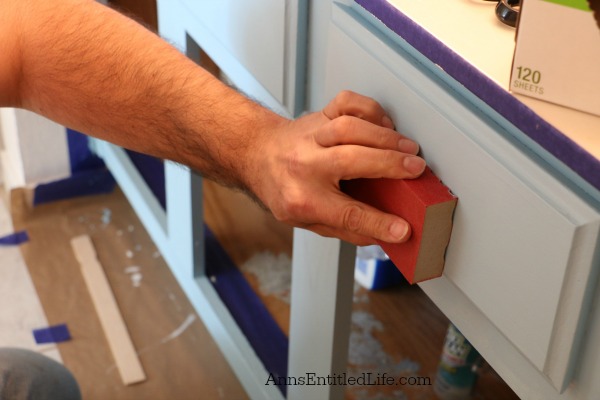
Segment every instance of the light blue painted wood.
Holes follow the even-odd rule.
[[[248,394],[252,399],[282,399],[281,392],[275,387],[265,385],[268,373],[254,352],[251,345],[238,327],[234,319],[222,302],[218,294],[212,285],[205,269],[202,184],[202,178],[186,167],[172,163],[165,163],[167,206],[167,216],[169,252],[166,258],[179,283],[201,317],[203,322]]]
[[[274,98],[283,104],[284,96],[284,60],[286,24],[285,14],[286,10],[286,1],[280,0],[255,0],[251,2],[240,0],[223,0],[219,1],[205,0],[181,0],[181,2],[191,13],[196,25],[201,25],[203,34],[194,39],[204,48],[209,39],[216,41],[223,51],[229,54],[253,76],[257,79]],[[235,83],[239,79],[239,75],[229,75]],[[215,58],[215,62],[223,68],[221,60]]]
[[[346,372],[354,280],[354,271],[356,247],[336,239],[324,238],[306,230],[296,229],[294,235],[291,300],[289,365],[288,372],[289,379],[312,379],[317,383],[322,378],[334,378]],[[293,385],[288,387],[288,400],[321,399],[344,399],[345,385]]]
[[[186,26],[186,32],[215,62],[236,88],[283,116],[292,117],[302,112],[304,104],[304,92],[305,70],[307,0],[262,0],[250,3],[237,0],[231,0],[218,2],[188,0],[180,3],[184,9],[183,14],[179,16],[180,23]],[[159,15],[159,23],[166,18]]]
[[[451,306],[460,303],[450,296],[444,296],[446,303],[439,305],[457,317],[452,320],[460,327],[488,319],[528,361],[527,376],[544,373],[558,390],[565,389],[573,371],[598,273],[598,245],[600,226],[600,215],[593,199],[565,182],[565,172],[541,161],[540,157],[513,135],[497,114],[482,114],[481,109],[436,77],[410,54],[377,33],[355,12],[343,6],[334,6],[325,61],[326,69],[325,88],[321,95],[328,99],[343,89],[351,89],[373,97],[382,103],[395,120],[399,131],[417,140],[422,145],[424,157],[440,177],[459,197],[452,239],[448,250],[445,276],[439,279],[444,293],[451,293],[450,286],[457,286],[470,305],[468,314]],[[502,365],[502,356],[477,334],[473,342],[495,361]],[[523,391],[523,381],[515,384]]]
[[[165,182],[167,213],[167,233],[170,251],[177,255],[178,262],[170,265],[172,269],[181,269],[181,272],[191,278],[204,275],[204,241],[203,216],[202,178],[186,167],[170,162],[165,162]]]
[[[214,289],[205,274],[203,242],[202,191],[202,179],[183,166],[167,163],[165,167],[167,206],[167,249],[164,256],[178,281],[249,396],[254,399],[268,399],[279,400],[284,398],[277,387],[265,385],[268,373]],[[158,1],[159,29],[161,35],[169,40],[184,53],[188,52],[187,46],[193,44],[190,38],[199,43],[198,39],[211,36],[195,20],[185,7],[178,2]],[[227,71],[234,76],[248,77],[248,73],[236,60],[232,60],[215,41],[208,40],[208,47],[212,50],[202,47],[217,62],[223,57],[232,67]],[[265,89],[252,78],[246,87],[255,92]]]

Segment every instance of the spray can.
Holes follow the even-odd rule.
[[[440,400],[465,400],[470,398],[478,375],[478,371],[482,358],[475,348],[468,341],[453,324],[450,324],[447,333],[444,344],[443,349],[434,384],[434,392]]]

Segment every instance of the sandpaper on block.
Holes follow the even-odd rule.
[[[342,187],[343,191],[352,197],[385,212],[399,216],[408,221],[412,229],[412,235],[407,242],[399,244],[393,244],[381,242],[379,244],[404,276],[411,284],[441,276],[445,260],[445,252],[451,235],[453,214],[458,199],[451,192],[434,174],[428,166],[420,178],[416,179],[359,179],[343,182]]]

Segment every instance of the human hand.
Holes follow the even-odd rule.
[[[308,229],[324,236],[337,237],[358,245],[374,244],[378,239],[387,242],[404,242],[410,237],[411,230],[409,224],[400,217],[385,213],[349,197],[340,191],[340,181],[361,178],[377,178],[410,179],[421,175],[425,167],[425,161],[416,155],[420,149],[417,144],[393,130],[393,123],[379,104],[369,98],[347,91],[339,94],[320,112],[310,114],[279,126],[275,133],[268,136],[256,157],[255,164],[260,166],[260,174],[255,174],[250,185],[252,190],[277,219],[292,225]]]

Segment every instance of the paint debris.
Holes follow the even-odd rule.
[[[349,363],[348,372],[350,376],[358,377],[365,373],[369,373],[375,376],[385,374],[396,377],[415,375],[421,368],[420,364],[407,358],[402,359],[398,361],[385,351],[382,344],[376,337],[376,332],[384,332],[384,326],[382,322],[376,319],[372,313],[361,310],[355,310],[352,314],[352,324],[350,338],[348,359]],[[355,386],[348,389],[352,391],[352,397],[356,400],[381,400],[391,398],[403,400],[409,400],[402,390],[394,390],[392,394],[388,391],[380,391],[375,387],[369,388]]]
[[[155,251],[152,255],[153,259],[154,257],[155,259],[160,257],[160,253],[157,251]]]
[[[168,335],[163,338],[159,341],[163,344],[168,342],[178,337],[179,336],[188,329],[191,324],[196,320],[196,315],[191,313],[190,313],[180,326]]]
[[[129,275],[131,280],[134,287],[140,287],[143,276],[139,267],[137,266],[130,266],[126,268],[125,268],[124,272]]]
[[[176,310],[176,311],[180,311],[182,308],[180,304],[177,300],[177,297],[171,292],[168,293],[168,299],[169,297],[170,301],[174,303]]]
[[[177,296],[171,292],[167,292],[167,296],[172,303],[173,303],[175,307],[175,311],[181,311],[181,303],[180,305],[178,300],[177,302]]]
[[[369,301],[369,297],[367,289],[366,289],[359,284],[355,281],[354,283],[353,292],[353,302],[356,303],[368,303]]]
[[[350,337],[350,341],[348,361],[351,365],[349,372],[357,374],[362,372],[383,373],[387,373],[393,376],[403,376],[412,375],[418,372],[421,368],[420,364],[407,358],[397,361],[385,352],[381,343],[374,335],[375,332],[383,332],[384,328],[382,323],[374,317],[371,313],[364,311],[354,311],[352,315],[352,329]]]
[[[135,228],[134,227],[133,225],[129,225],[128,228],[128,232],[133,232]]]
[[[141,252],[142,248],[142,246],[138,244],[134,246],[134,251],[139,252]]]
[[[242,271],[250,273],[257,278],[260,292],[265,295],[272,295],[287,303],[290,303],[291,283],[291,266],[292,262],[290,258],[287,254],[283,253],[276,255],[270,252],[260,252],[253,256],[241,266]]]
[[[134,255],[132,251],[131,250],[127,250],[125,254],[127,258],[131,259],[132,257],[133,259],[133,255]]]
[[[176,338],[186,331],[189,327],[197,318],[195,314],[190,313],[186,318],[181,325],[169,334],[158,341],[143,348],[139,349],[136,353],[139,357],[140,356],[156,348],[161,345],[166,343]],[[106,369],[106,374],[112,373],[116,368],[116,364],[113,364]]]
[[[110,209],[109,208],[105,208],[101,210],[103,211],[102,212],[101,220],[104,226],[108,225],[111,221],[112,213]]]
[[[352,313],[352,320],[353,328],[350,337],[349,356],[348,360],[350,364],[358,366],[368,367],[372,368],[385,362],[388,356],[383,350],[381,343],[373,336],[373,331],[383,331],[383,325],[380,321],[376,320],[372,314],[364,311],[356,311]]]

